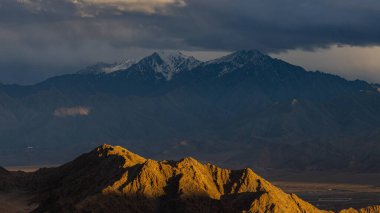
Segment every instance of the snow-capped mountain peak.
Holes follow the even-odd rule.
[[[102,70],[106,73],[111,73],[116,71],[125,70],[127,69],[136,63],[136,60],[126,59],[122,61],[117,63],[112,64],[112,66],[104,67]]]
[[[234,52],[230,54],[214,60],[207,62],[207,64],[211,64],[230,63],[249,63],[257,61],[267,57],[269,57],[257,50],[242,50],[240,51]]]
[[[89,66],[83,69],[78,72],[80,74],[106,74],[111,73],[122,70],[125,70],[129,68],[133,65],[136,64],[136,60],[126,59],[124,59],[124,60],[110,64],[108,63],[103,63],[101,62],[91,66]]]
[[[212,65],[218,65],[219,67],[220,72],[219,72],[218,76],[222,76],[228,73],[230,73],[237,69],[241,68],[247,65],[261,65],[273,60],[270,58],[271,57],[264,54],[257,50],[242,50],[240,51],[234,52],[230,54],[214,60],[209,61],[205,63],[205,66]]]
[[[156,52],[142,60],[143,61],[149,64],[149,66],[153,69],[156,74],[156,78],[165,78],[166,80],[170,80],[177,74],[184,71],[189,71],[200,64],[200,61],[191,56],[187,56],[179,52],[163,51],[159,51],[161,52]]]
[[[144,73],[153,71],[154,77],[157,79],[163,79],[168,81],[172,79],[175,75],[181,72],[186,72],[191,70],[202,63],[198,60],[191,56],[186,56],[180,52],[168,51],[159,51],[152,54],[138,61],[128,59],[118,62],[110,64],[106,63],[98,63],[81,70],[77,73],[82,74],[104,74],[115,73],[113,72],[128,70],[132,72],[138,71]],[[136,65],[135,69],[131,70],[128,69],[134,65]]]

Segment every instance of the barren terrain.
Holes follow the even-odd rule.
[[[321,209],[328,210],[336,210],[346,209],[352,207],[357,209],[372,205],[380,205],[380,173],[355,173],[333,172],[303,172],[288,170],[279,171],[271,170],[259,171],[268,180],[286,192],[296,194],[301,198]],[[15,212],[20,213],[25,212],[29,212],[37,207],[37,204],[31,204],[31,199],[33,195],[20,191],[13,191],[11,192],[0,192],[0,212]],[[55,167],[52,165],[45,165],[43,166],[29,166],[7,167],[9,171],[17,171],[34,172],[40,168]]]
[[[0,212],[15,213],[24,213],[29,212],[36,208],[38,204],[34,204],[30,203],[30,201],[32,197],[32,195],[21,191],[17,191],[13,192],[0,192]]]
[[[264,176],[275,185],[282,189],[288,193],[294,193],[305,200],[321,209],[336,210],[346,209],[350,207],[357,208],[362,208],[371,205],[380,205],[380,174],[376,173],[358,173],[326,172],[307,172],[285,171],[266,171]]]

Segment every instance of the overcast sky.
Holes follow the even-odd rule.
[[[87,65],[100,61],[111,62],[127,58],[139,58],[156,50],[180,50],[203,59],[209,59],[233,51],[243,49],[257,49],[295,64],[301,65],[310,70],[319,70],[339,74],[350,79],[359,78],[380,83],[380,24],[380,1],[376,0],[205,0],[0,0],[0,82],[28,84],[33,83],[54,75],[73,72]]]

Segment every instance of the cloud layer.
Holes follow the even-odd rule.
[[[166,13],[168,7],[174,6],[178,7],[182,7],[186,5],[184,0],[70,0],[78,6],[78,10],[81,15],[93,17],[101,13],[105,10],[111,11],[115,14],[122,14],[125,12],[139,12],[149,14],[162,13]]]
[[[282,0],[202,0],[1,0],[0,5],[0,39],[2,43],[0,50],[0,81],[27,81],[32,81],[56,74],[71,72],[75,69],[100,60],[114,60],[124,56],[140,55],[149,51],[159,49],[166,49],[222,51],[231,51],[239,49],[256,49],[272,53],[295,49],[313,50],[315,48],[324,48],[335,45],[371,46],[380,44],[380,28],[376,27],[380,18],[380,2],[376,0]]]
[[[185,0],[12,0],[15,2],[10,4],[11,0],[3,0],[6,1],[3,5],[14,8],[18,7],[23,10],[36,14],[52,14],[59,15],[57,14],[74,15],[82,17],[94,17],[105,14],[112,15],[121,15],[127,12],[151,14],[161,13],[165,14],[173,7],[182,7],[186,6]]]

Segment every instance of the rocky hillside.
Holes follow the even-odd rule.
[[[40,204],[33,212],[190,212],[217,212],[298,213],[328,212],[316,208],[293,194],[287,194],[256,174],[251,169],[237,170],[223,169],[210,164],[203,164],[192,158],[186,158],[179,161],[157,161],[144,158],[118,146],[102,145],[93,151],[83,155],[71,162],[57,168],[47,169],[42,169],[23,177],[18,177],[19,188],[23,188],[36,194],[33,201]],[[344,213],[353,213],[360,212],[367,213],[378,212],[379,207],[371,207],[358,211],[353,209],[341,211]]]

